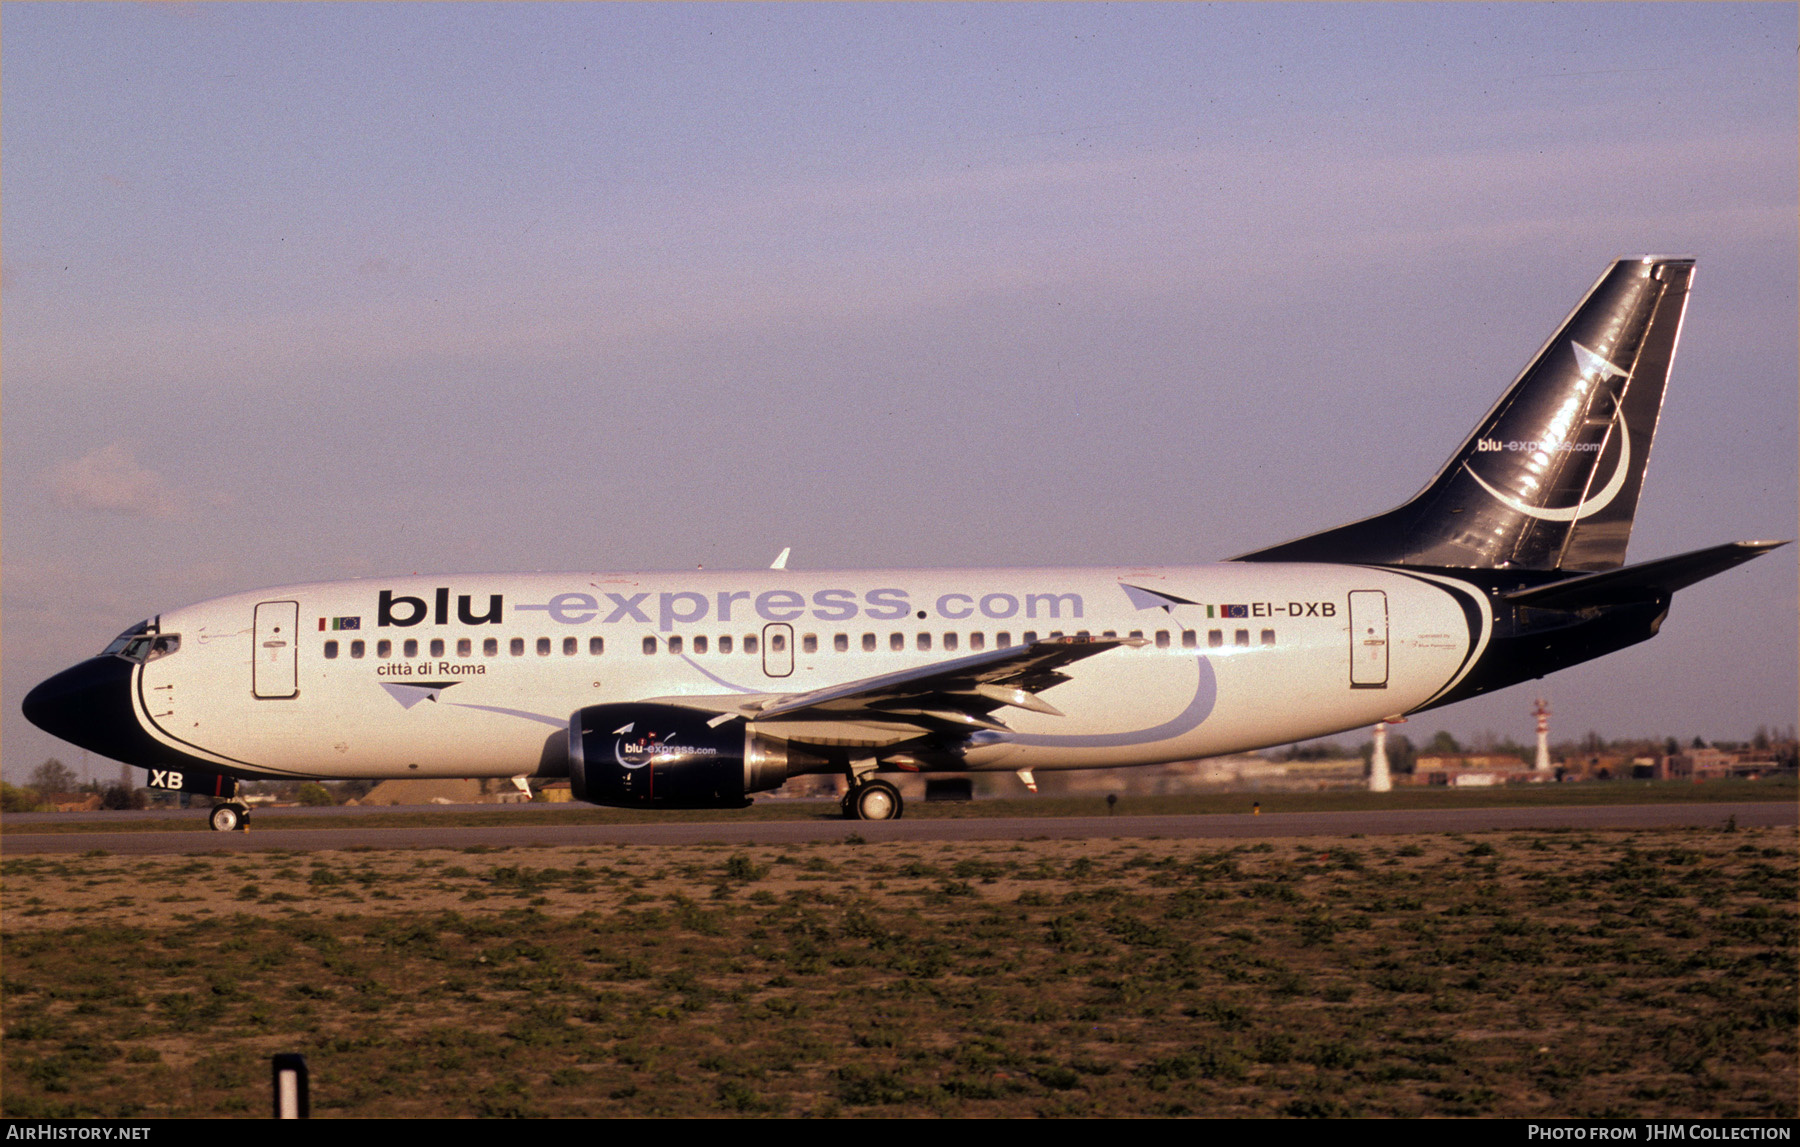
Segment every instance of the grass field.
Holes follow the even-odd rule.
[[[298,1050],[310,1060],[315,1116],[492,1115],[1351,1115],[1784,1116],[1796,1112],[1796,845],[1793,829],[1673,829],[1625,833],[1530,831],[1234,844],[1167,840],[936,844],[838,842],[764,847],[634,846],[8,859],[4,864],[2,1106],[7,1117],[267,1114],[268,1056]]]

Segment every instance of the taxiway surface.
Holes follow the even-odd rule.
[[[1295,813],[1109,817],[904,819],[891,822],[850,822],[837,819],[616,825],[502,825],[496,826],[287,828],[216,834],[205,827],[204,813],[188,812],[195,820],[193,831],[32,833],[25,825],[0,831],[0,855],[78,853],[97,849],[118,854],[167,854],[274,850],[317,851],[357,848],[440,848],[647,844],[773,844],[843,839],[854,834],[868,841],[996,840],[1109,838],[1265,838],[1526,830],[1612,830],[1672,827],[1780,826],[1800,824],[1800,806],[1787,802],[1724,803]]]

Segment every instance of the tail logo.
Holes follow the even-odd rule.
[[[1580,521],[1605,509],[1624,488],[1631,466],[1630,436],[1623,418],[1623,404],[1621,400],[1615,404],[1610,432],[1619,436],[1620,452],[1612,474],[1606,484],[1590,499],[1575,506],[1542,508],[1531,506],[1491,485],[1464,462],[1464,468],[1477,483],[1498,501],[1516,512],[1544,521],[1569,522]],[[1578,343],[1571,341],[1580,374],[1590,385],[1627,374],[1606,359]]]

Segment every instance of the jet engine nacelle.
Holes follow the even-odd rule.
[[[748,793],[779,787],[787,778],[786,744],[758,736],[746,719],[735,717],[714,726],[715,714],[668,704],[602,704],[585,708],[572,715],[569,730],[570,781],[574,797],[591,803],[628,807],[742,807],[749,803]]]

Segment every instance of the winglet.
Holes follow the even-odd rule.
[[[769,568],[773,570],[785,570],[787,567],[787,562],[791,551],[791,547],[784,547]]]

